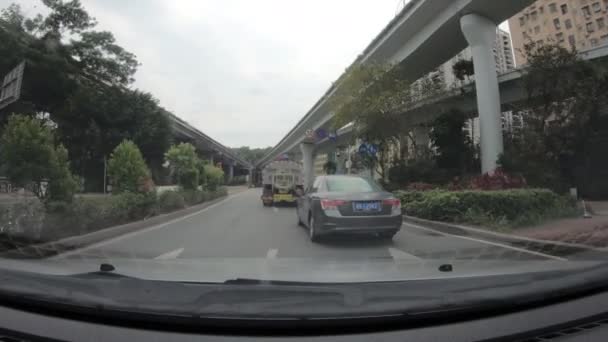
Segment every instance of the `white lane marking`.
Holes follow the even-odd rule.
[[[176,259],[184,250],[184,248],[180,248],[175,250],[158,256],[153,259],[157,260],[165,260]]]
[[[280,212],[278,211],[280,210],[276,207],[273,207],[273,211],[276,213]]]
[[[102,247],[109,244],[113,243],[139,235],[145,233],[157,230],[176,223],[198,215],[223,204],[242,194],[247,193],[246,191],[229,196],[223,200],[210,206],[193,213],[172,220],[161,224],[115,237],[107,240],[78,249],[77,249],[51,257],[50,260],[59,259],[84,252]]]
[[[422,260],[422,259],[411,254],[395,248],[388,248],[388,250],[394,260]]]
[[[440,234],[445,236],[449,236],[466,240],[473,241],[490,245],[500,247],[517,251],[547,258],[562,261],[568,261],[568,259],[539,252],[532,251],[525,249],[507,245],[505,244],[497,243],[479,239],[456,235],[442,232],[429,228],[421,226],[411,223],[404,223],[403,225],[418,229]]]
[[[276,258],[278,253],[278,249],[270,249],[267,251],[266,258],[270,259],[274,259]]]

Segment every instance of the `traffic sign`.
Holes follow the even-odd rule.
[[[2,86],[0,89],[0,109],[4,108],[13,103],[19,100],[21,93],[21,89],[23,80],[23,76],[25,67],[25,62],[22,62],[16,67],[10,71],[5,75],[3,79]]]

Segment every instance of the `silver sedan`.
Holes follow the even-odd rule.
[[[300,193],[297,200],[297,209],[298,223],[308,228],[310,239],[315,242],[325,235],[343,234],[372,234],[391,239],[400,229],[402,224],[401,203],[394,195],[383,190],[375,181],[359,176],[333,175],[335,176],[319,176],[315,181],[304,193]]]

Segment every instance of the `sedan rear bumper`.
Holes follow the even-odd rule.
[[[318,233],[324,235],[345,233],[346,234],[358,234],[381,233],[396,233],[401,229],[402,223],[402,215],[392,216],[377,216],[355,217],[340,217],[328,216],[323,213],[317,219],[317,223],[319,227]]]

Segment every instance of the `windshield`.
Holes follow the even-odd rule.
[[[379,186],[373,182],[366,179],[353,177],[335,178],[329,177],[326,182],[328,191],[333,192],[370,192],[381,191]]]
[[[75,298],[62,281],[101,285],[99,270],[143,282],[118,281],[115,291],[90,293],[136,307],[141,295],[170,298],[140,285],[162,280],[172,284],[265,285],[270,293],[276,284],[341,284],[374,286],[382,283],[439,280],[429,292],[448,298],[447,284],[458,279],[510,275],[512,284],[531,285],[530,273],[556,271],[555,286],[573,284],[560,279],[559,270],[576,271],[608,262],[608,4],[606,0],[514,1],[458,0],[458,9],[440,0],[341,0],[323,1],[237,0],[215,1],[0,0],[0,271],[28,272],[29,284],[53,285],[60,295]],[[328,300],[311,301],[288,290],[282,298],[260,296],[259,302],[276,303],[297,316],[297,303],[314,305]],[[197,305],[222,311],[237,307],[240,300],[220,295],[201,298]],[[389,300],[353,300],[349,292],[338,299],[381,310]],[[498,283],[469,298],[502,301]],[[20,289],[17,276],[0,282],[0,294]]]

